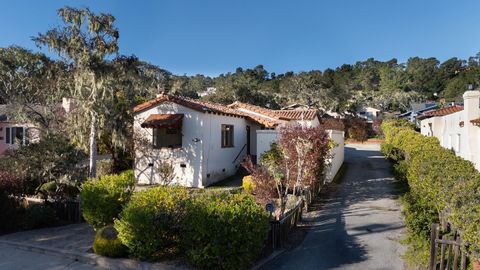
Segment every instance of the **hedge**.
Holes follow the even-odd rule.
[[[117,175],[108,175],[97,178],[90,179],[82,185],[80,194],[82,211],[85,220],[96,229],[98,229],[110,224],[113,224],[114,219],[118,217],[124,206],[130,198],[135,186],[135,180],[133,170],[130,170]]]
[[[144,260],[157,260],[163,257],[179,254],[180,240],[184,218],[186,213],[186,205],[189,200],[189,195],[186,188],[174,186],[164,186],[148,189],[148,190],[135,193],[120,215],[118,220],[115,220],[115,228],[118,232],[118,236],[124,245],[128,247],[130,254],[137,258]],[[192,224],[189,226],[196,226],[196,224]]]
[[[256,204],[253,196],[246,194],[211,194],[207,193],[197,197],[189,204],[184,226],[183,245],[187,258],[196,266],[205,269],[248,269],[255,261],[263,248],[269,229],[269,219],[264,209]]]
[[[109,257],[122,257],[127,255],[128,251],[127,247],[123,245],[118,237],[118,233],[112,225],[107,226],[102,228],[97,231],[93,245],[93,250],[96,254]]]
[[[415,131],[409,122],[399,120],[388,120],[381,125],[385,135],[385,141],[381,148],[385,155],[396,163],[395,172],[398,178],[407,180],[410,190],[404,199],[405,206],[404,208],[405,222],[409,233],[412,234],[412,238],[428,239],[431,223],[439,221],[444,224],[449,223],[455,229],[459,230],[463,241],[469,243],[469,250],[475,258],[479,260],[480,242],[480,175],[471,162],[455,155],[453,151],[443,148],[435,137],[426,137]]]

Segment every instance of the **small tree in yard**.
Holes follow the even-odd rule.
[[[295,195],[300,195],[298,191],[303,189],[308,186],[314,188],[318,186],[324,171],[329,154],[332,145],[327,133],[322,127],[308,128],[303,128],[299,126],[287,127],[280,131],[280,138],[278,144],[272,144],[271,150],[266,152],[261,158],[261,166],[252,171],[252,179],[255,184],[254,194],[259,201],[264,202],[269,200],[265,197],[276,192],[281,204],[281,213],[283,214],[285,209],[287,196],[291,191]]]

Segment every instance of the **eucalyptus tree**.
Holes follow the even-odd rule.
[[[106,64],[107,60],[118,53],[118,46],[119,30],[114,26],[115,18],[110,14],[95,14],[87,8],[83,9],[65,7],[58,10],[58,14],[65,25],[56,27],[34,38],[34,40],[39,47],[47,46],[49,50],[55,52],[67,62],[73,66],[73,88],[72,95],[77,102],[78,108],[77,112],[82,112],[82,120],[75,123],[87,123],[90,127],[89,142],[89,152],[90,156],[89,169],[89,175],[94,178],[96,174],[96,155],[97,151],[96,144],[98,125],[105,120],[105,116],[109,109],[105,104],[106,100],[111,99],[115,92],[111,85],[112,81],[109,75],[111,71],[111,65]],[[86,144],[80,135],[79,144]],[[84,128],[83,124],[78,124],[79,131]]]

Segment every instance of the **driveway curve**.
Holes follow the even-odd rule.
[[[390,164],[384,158],[380,152],[378,144],[350,144],[345,146],[345,155],[346,171],[341,182],[331,185],[323,191],[303,218],[300,230],[305,230],[304,239],[300,244],[280,255],[262,267],[262,269],[391,269],[404,269],[402,257],[404,249],[399,242],[402,236],[403,226],[400,207]]]

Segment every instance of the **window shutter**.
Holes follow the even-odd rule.
[[[10,129],[8,126],[6,129],[6,137],[5,135],[6,139],[6,144],[10,144],[10,138],[11,140],[10,135],[11,137]]]

